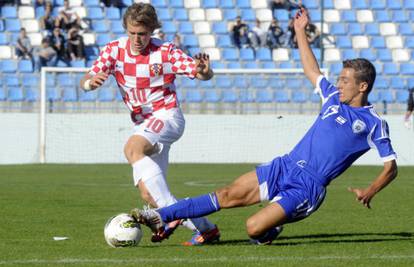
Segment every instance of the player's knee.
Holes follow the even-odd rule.
[[[250,217],[246,222],[246,229],[247,233],[251,238],[255,238],[263,234],[264,231],[260,224],[255,217]]]
[[[124,147],[124,154],[129,163],[131,164],[143,158],[145,155],[137,149],[132,146],[128,144],[127,143]]]

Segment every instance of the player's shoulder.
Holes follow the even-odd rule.
[[[373,125],[382,124],[386,124],[386,120],[383,118],[381,116],[376,110],[374,106],[370,104],[364,107],[363,108],[363,112],[361,113],[363,117]]]

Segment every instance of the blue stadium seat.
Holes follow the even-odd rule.
[[[235,9],[225,9],[223,13],[223,16],[225,20],[235,20],[238,15],[237,10]]]
[[[301,79],[299,79],[287,78],[286,81],[286,87],[289,89],[293,89],[295,90],[302,89],[303,84]]]
[[[279,66],[280,68],[284,69],[288,69],[295,68],[294,63],[290,61],[284,61],[280,63]]]
[[[256,50],[256,59],[260,61],[268,61],[272,60],[272,56],[271,51],[269,48],[261,47]]]
[[[238,56],[239,57],[237,49],[233,48],[224,48],[222,51],[222,55],[225,60],[230,61],[238,60]]]
[[[240,75],[236,75],[233,80],[233,88],[238,89],[247,89],[249,86],[249,82],[246,76]]]
[[[413,35],[414,32],[413,31],[412,24],[410,23],[400,23],[399,26],[399,33],[402,35]]]
[[[274,17],[279,21],[288,21],[289,19],[289,12],[287,10],[283,9],[275,9],[274,12]]]
[[[105,18],[103,11],[101,7],[87,7],[87,16],[89,19],[96,20],[101,20]]]
[[[26,88],[25,89],[25,100],[29,102],[37,102],[39,100],[38,89],[39,88],[32,87],[28,87]]]
[[[183,34],[193,34],[193,24],[191,22],[187,21],[183,21],[179,23],[179,32]]]
[[[125,29],[123,28],[122,23],[120,20],[112,20],[110,23],[111,27],[111,31],[114,33],[121,33],[119,34],[125,33]]]
[[[17,11],[17,7],[15,6],[6,5],[1,8],[1,17],[2,17],[6,19],[6,22],[9,19],[14,19],[18,17]]]
[[[302,2],[304,6],[308,9],[318,9],[319,7],[319,1],[317,0],[303,0]]]
[[[17,61],[13,60],[2,60],[1,62],[0,60],[1,66],[1,72],[6,73],[16,73],[17,71]]]
[[[197,80],[193,79],[181,79],[181,86],[184,88],[194,89],[198,87],[198,83]]]
[[[239,8],[242,8],[247,9],[251,8],[250,1],[251,0],[236,0],[236,4],[235,6]]]
[[[205,90],[204,96],[204,100],[208,103],[217,103],[221,101],[221,97],[220,92],[214,89],[208,89],[210,90]]]
[[[229,63],[228,61],[227,68],[232,69],[241,69],[242,67],[240,62],[236,61],[230,61]]]
[[[367,0],[352,0],[352,8],[357,9],[368,9],[369,7],[369,6],[366,1]]]
[[[383,102],[389,103],[393,103],[394,102],[394,98],[393,93],[391,90],[384,90],[379,93],[380,96],[380,100]]]
[[[410,88],[414,87],[414,78],[408,78],[407,81],[407,86]]]
[[[22,73],[30,73],[34,71],[32,62],[29,60],[19,60],[18,65],[18,71]]]
[[[250,61],[255,59],[255,57],[253,49],[249,48],[241,48],[239,51],[240,59],[246,61]]]
[[[274,100],[272,92],[269,90],[263,89],[261,89],[256,91],[256,102],[261,103],[270,103]]]
[[[374,36],[372,37],[371,38],[371,47],[376,48],[386,48],[385,40],[383,36]]]
[[[225,68],[225,64],[223,62],[219,61],[211,61],[211,68],[214,69],[223,69]]]
[[[247,61],[249,62],[245,62],[242,64],[242,68],[247,69],[256,69],[260,68],[258,63],[257,63],[254,61]]]
[[[188,22],[188,14],[186,9],[184,8],[176,8],[175,10],[174,8],[173,15],[174,19],[180,21],[184,21]]]
[[[98,47],[94,46],[85,46],[85,50],[84,48],[86,58],[89,60],[91,59],[95,60],[98,56],[99,55],[99,51]]]
[[[365,58],[371,61],[375,61],[377,58],[376,51],[375,51],[372,49],[361,49],[360,53],[360,57]]]
[[[166,0],[152,0],[151,3],[154,7],[160,8],[163,7],[167,7],[168,5],[167,6]]]
[[[71,86],[66,86],[62,88],[62,100],[65,102],[74,102],[78,101],[78,97],[76,88],[75,88]]]
[[[405,9],[414,9],[414,1],[410,0],[404,0],[403,5]]]
[[[274,98],[276,102],[281,103],[285,103],[289,102],[290,98],[289,97],[289,92],[286,90],[276,90],[274,94]]]
[[[372,36],[373,35],[378,35],[380,34],[379,27],[378,23],[367,23],[365,26],[365,34]]]
[[[319,95],[320,94],[311,93],[310,96],[310,101],[313,103],[321,103],[321,99]]]
[[[311,21],[316,22],[320,22],[321,20],[321,14],[320,10],[316,10],[312,9],[310,10],[309,11],[309,15],[311,19]]]
[[[24,99],[23,91],[21,87],[8,87],[8,100],[14,102],[21,101],[25,100]]]
[[[241,89],[239,95],[239,101],[242,103],[250,103],[255,102],[255,96],[253,90]]]
[[[104,46],[110,42],[111,42],[112,39],[110,35],[106,33],[100,33],[102,34],[98,34],[96,38],[96,43],[99,47],[103,47]]]
[[[274,62],[270,61],[265,61],[263,62],[262,63],[262,67],[265,69],[272,69],[276,68],[276,66]]]
[[[93,31],[95,31],[97,33],[107,33],[108,31],[108,27],[105,20],[92,20],[91,26],[92,26]]]
[[[405,37],[405,39],[404,44],[406,48],[414,48],[414,36],[409,36]]]
[[[98,91],[98,100],[102,102],[110,102],[114,101],[115,97],[115,95],[114,90],[108,87],[105,87]]]
[[[345,10],[341,11],[341,21],[346,22],[355,22],[357,21],[356,14],[354,10]]]
[[[202,0],[201,5],[202,8],[217,8],[217,1],[215,0]]]
[[[235,90],[229,89],[230,90],[226,90],[222,91],[222,101],[226,103],[234,103],[238,101],[238,99],[237,92]]]
[[[230,37],[227,33],[226,35],[217,35],[217,46],[223,48],[228,47],[232,47],[233,45]]]
[[[270,88],[274,90],[278,90],[285,89],[286,85],[286,83],[285,79],[281,79],[280,77],[270,77],[269,80],[269,84]]]
[[[157,11],[158,19],[162,21],[169,20],[173,19],[172,18],[170,12],[168,8],[158,8]]]
[[[392,13],[392,20],[395,22],[407,22],[409,19],[407,13],[406,14],[405,10],[394,10]]]
[[[374,88],[379,89],[388,89],[389,87],[389,80],[383,76],[378,76],[375,81],[374,84]]]
[[[165,33],[170,33],[172,34],[177,32],[177,28],[174,22],[170,21],[164,21],[162,24],[162,28]]]
[[[312,48],[312,50],[314,54],[315,57],[318,61],[321,60],[321,49],[317,48]],[[302,68],[301,66],[300,68]]]
[[[183,0],[169,0],[169,3],[170,7],[179,8],[180,8],[184,7]]]
[[[217,22],[213,23],[212,27],[212,31],[216,34],[228,34],[227,23],[225,22]]]
[[[386,9],[386,0],[370,0],[370,8],[375,9],[383,10]]]
[[[191,34],[188,34],[183,37],[183,45],[193,47],[197,47],[199,46],[198,39],[195,35]]]
[[[38,75],[36,74],[25,74],[21,76],[22,85],[25,87],[38,87],[40,83],[40,79]]]
[[[358,23],[350,23],[348,26],[348,34],[353,35],[362,35],[363,33],[362,25]]]
[[[119,8],[111,7],[110,7],[106,9],[105,13],[106,19],[113,20],[120,20],[121,18],[120,12]]]
[[[390,85],[391,89],[396,89],[400,90],[405,88],[406,87],[405,82],[405,80],[400,77],[391,77],[390,82],[391,80]]]
[[[406,90],[398,90],[400,91],[396,91],[395,101],[398,103],[406,103],[408,99],[409,95],[408,91]]]
[[[218,76],[215,80],[216,87],[221,88],[231,88],[233,80],[226,76]]]
[[[251,77],[250,82],[250,86],[257,89],[262,89],[267,88],[269,84],[268,83],[268,79],[264,77],[259,77],[256,75],[253,77]]]
[[[9,39],[7,34],[2,32],[0,32],[0,45],[9,45]]]
[[[352,48],[352,42],[350,37],[346,36],[336,36],[336,44],[338,48]]]
[[[400,70],[401,74],[412,75],[414,75],[414,64],[410,63],[401,63],[400,66]]]
[[[82,90],[80,90],[79,93],[79,101],[86,102],[95,102],[97,99],[97,94],[98,90],[88,91],[86,92]]]
[[[210,79],[211,80],[200,81],[199,86],[201,87],[199,88],[208,89],[214,88],[214,84],[212,80]]]
[[[5,30],[9,32],[19,32],[21,27],[20,20],[18,19],[7,19],[5,22]]]
[[[81,68],[86,67],[85,62],[84,60],[74,60],[72,61],[71,62],[71,66],[73,67],[77,67]]]
[[[324,0],[324,7],[327,9],[335,9],[335,4],[334,6],[333,0]]]
[[[330,34],[335,35],[346,35],[347,33],[346,24],[344,23],[332,23],[330,27]]]
[[[1,18],[0,21],[0,31],[4,31],[5,28],[4,23],[4,22]]]
[[[73,87],[75,86],[75,82],[72,76],[68,74],[58,74],[57,77],[57,84],[60,86],[65,87],[65,86],[69,87]]]
[[[399,69],[397,65],[397,64],[390,62],[386,62],[385,64],[384,62],[383,73],[386,74],[397,74],[399,73]]]
[[[193,103],[201,103],[203,100],[202,92],[199,90],[195,89],[189,90],[187,90],[185,96],[186,102]]]
[[[98,0],[84,0],[83,3],[84,6],[89,7],[99,7],[100,5],[100,1]]]
[[[370,94],[368,96],[368,101],[371,103],[376,103],[380,101],[380,99],[379,92],[374,90],[375,91],[370,92]]]
[[[377,10],[375,11],[374,20],[377,22],[390,22],[391,20],[390,14],[389,14],[388,10]]]
[[[401,4],[401,0],[387,0],[387,1],[386,5],[388,9],[392,9],[401,10],[403,8]]]
[[[329,66],[329,70],[330,74],[338,75],[341,72],[342,68],[342,64],[340,63],[331,63]]]
[[[235,7],[233,1],[234,0],[219,0],[219,4],[220,8],[233,8]]]
[[[247,21],[254,21],[256,19],[256,15],[254,10],[252,9],[241,9],[240,15],[242,19],[242,20]]]
[[[351,59],[359,57],[358,56],[356,50],[352,49],[343,49],[342,52],[342,58],[343,60],[347,59]]]
[[[296,90],[292,92],[292,97],[291,95],[292,102],[297,103],[304,103],[308,101],[308,97],[307,93],[303,91],[298,91]]]

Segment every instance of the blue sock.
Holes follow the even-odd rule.
[[[161,208],[157,210],[161,216],[162,220],[166,223],[179,219],[196,218],[201,217],[215,212],[221,209],[220,208],[215,192],[192,198],[183,199],[172,205],[165,207]]]

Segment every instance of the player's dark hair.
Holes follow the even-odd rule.
[[[143,3],[135,3],[128,7],[123,17],[123,27],[127,30],[127,23],[130,22],[135,26],[141,24],[147,27],[152,31],[156,29],[161,27],[161,24],[158,19],[155,9],[151,4]]]
[[[354,77],[357,83],[366,82],[368,85],[367,93],[368,93],[372,90],[373,86],[376,76],[376,71],[374,65],[368,60],[364,58],[355,58],[357,59],[344,60],[343,63],[343,68],[351,68],[355,71],[355,75]]]

